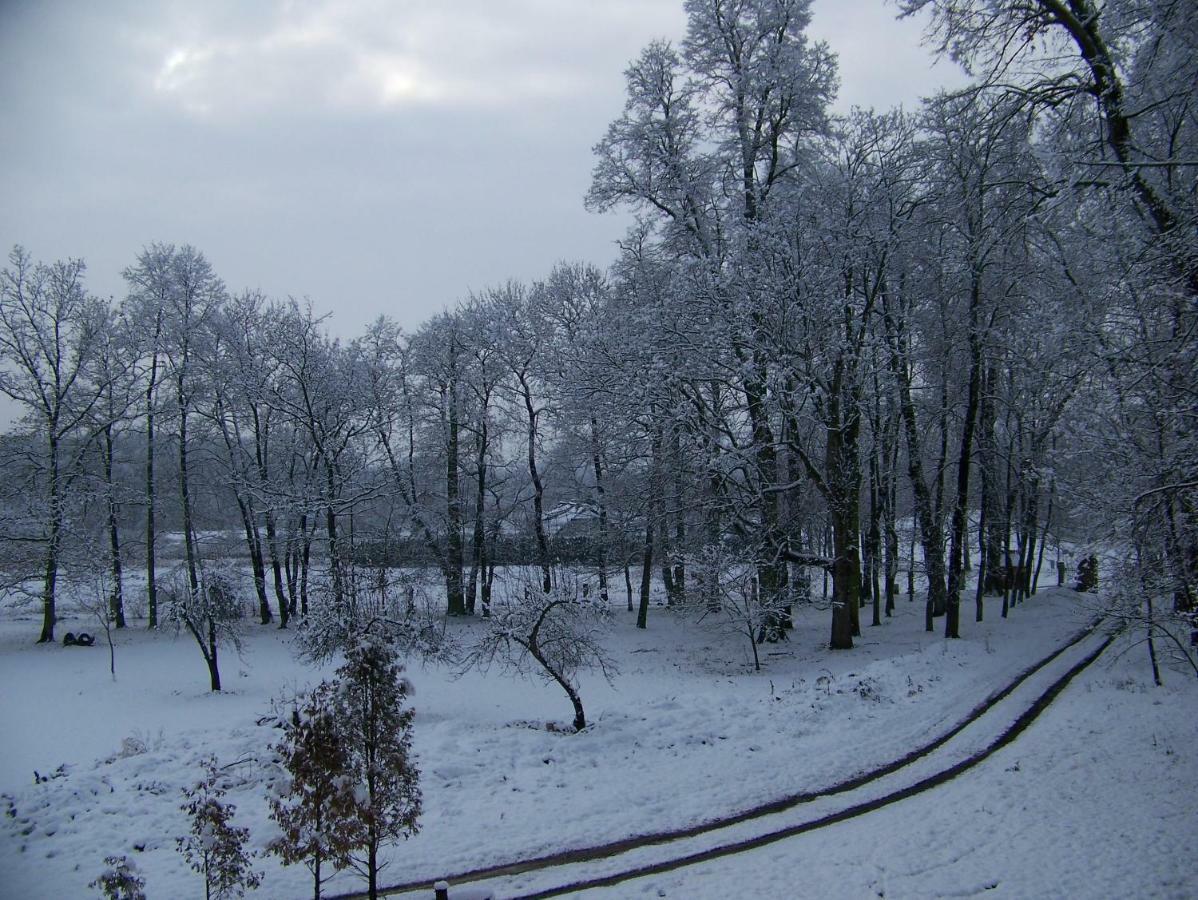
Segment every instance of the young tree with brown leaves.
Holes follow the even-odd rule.
[[[323,682],[302,698],[285,727],[283,738],[274,746],[289,777],[283,789],[270,802],[271,816],[283,833],[268,848],[280,857],[286,866],[301,861],[313,875],[313,898],[320,900],[323,866],[328,862],[337,872],[349,866],[353,849],[366,841],[365,825],[350,771],[350,756],[336,712],[337,691],[333,683]]]

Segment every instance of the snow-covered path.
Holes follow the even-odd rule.
[[[622,883],[616,888],[577,892],[570,897],[671,897],[952,898],[983,896],[987,898],[1194,898],[1198,893],[1190,840],[1198,820],[1198,794],[1192,789],[1198,769],[1192,751],[1198,730],[1192,714],[1198,690],[1184,682],[1146,702],[1145,685],[1118,662],[1114,671],[1096,666],[1083,673],[1018,741],[1001,749],[963,777],[870,814],[771,845],[680,870]]]
[[[817,794],[784,799],[721,824],[719,820],[709,823],[696,833],[652,835],[626,842],[629,846],[608,846],[572,852],[548,859],[519,862],[507,867],[513,874],[449,876],[459,886],[466,882],[498,897],[542,898],[577,894],[568,886],[598,884],[611,887],[637,877],[637,873],[656,874],[741,853],[880,809],[917,793],[938,788],[946,781],[970,769],[1024,732],[1075,676],[1094,663],[1112,641],[1100,632],[1086,631],[981,704],[957,726],[900,760]],[[413,888],[410,895],[428,891],[425,883]],[[404,892],[392,889],[387,895],[398,896]]]

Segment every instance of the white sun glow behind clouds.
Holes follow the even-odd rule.
[[[604,46],[628,29],[630,15],[641,25],[658,22],[664,31],[679,31],[683,21],[680,3],[553,3],[530,0],[514,3],[324,2],[275,5],[268,17],[253,24],[222,28],[219,22],[198,23],[194,18],[165,23],[165,30],[146,41],[157,44],[158,66],[151,83],[157,97],[198,116],[239,117],[271,109],[371,113],[409,106],[493,109],[565,98],[611,77],[592,65]]]

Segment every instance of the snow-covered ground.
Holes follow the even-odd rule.
[[[896,618],[865,632],[853,652],[827,652],[827,612],[804,611],[790,642],[767,649],[762,673],[753,673],[744,639],[655,608],[647,632],[634,629],[632,614],[618,613],[608,645],[620,668],[612,683],[586,675],[582,692],[592,726],[579,736],[547,729],[546,722],[568,722],[571,708],[559,689],[500,675],[411,666],[424,811],[420,835],[390,850],[383,883],[436,878],[447,873],[699,822],[793,792],[814,790],[898,757],[959,721],[980,699],[1076,632],[1090,617],[1071,591],[1052,588],[1000,620],[993,604],[989,622],[962,624],[962,641],[922,632],[922,605],[901,601]],[[1197,819],[1198,682],[1166,671],[1166,687],[1153,689],[1142,648],[1120,657],[1112,651],[1074,683],[1022,738],[952,783],[854,820],[737,856],[595,892],[610,897],[1198,896],[1188,854]],[[251,626],[243,659],[228,654],[222,667],[227,693],[208,694],[204,665],[191,639],[134,628],[118,635],[116,683],[108,677],[106,649],[33,646],[34,620],[0,621],[0,783],[6,814],[0,818],[0,898],[85,898],[106,854],[128,854],[144,873],[150,898],[194,897],[203,889],[173,846],[185,829],[180,788],[198,776],[198,759],[214,752],[229,775],[229,799],[260,850],[275,833],[264,800],[275,772],[268,747],[280,734],[269,723],[273,699],[288,696],[324,675],[293,660],[286,632]],[[266,856],[257,863],[266,876],[258,895],[277,899],[310,895],[309,875]],[[358,878],[344,873],[326,887],[329,893],[359,889]],[[65,775],[34,785],[32,772],[51,773],[65,763]],[[465,642],[481,622],[456,624]]]
[[[1021,739],[944,786],[858,818],[769,846],[676,872],[625,882],[614,888],[578,893],[575,897],[746,897],[945,898],[1195,898],[1198,892],[1191,837],[1198,822],[1198,794],[1195,790],[1195,685],[1174,675],[1164,689],[1152,688],[1140,660],[1126,659],[1084,673]]]

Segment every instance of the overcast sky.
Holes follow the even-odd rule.
[[[121,272],[148,242],[191,243],[203,251],[230,289],[259,288],[271,296],[310,297],[317,311],[333,313],[333,330],[351,336],[382,312],[410,328],[474,290],[512,278],[540,278],[561,258],[609,264],[629,219],[586,213],[582,203],[593,164],[591,148],[623,106],[623,69],[650,39],[684,37],[683,0],[110,0],[106,2],[0,1],[0,249],[22,244],[40,261],[82,256],[89,265],[88,287],[100,296],[124,296]],[[880,0],[816,0],[810,33],[839,53],[842,85],[837,107],[907,105],[959,75],[947,62],[933,67],[916,22],[895,20],[893,6]]]

